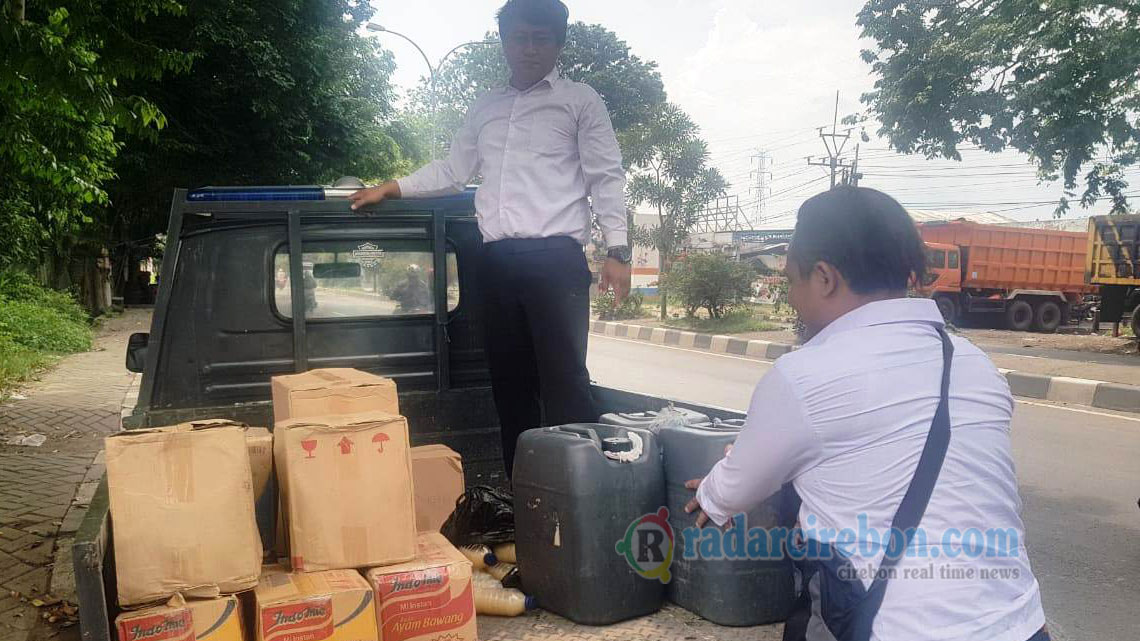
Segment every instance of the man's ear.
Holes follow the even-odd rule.
[[[816,280],[821,295],[825,297],[830,297],[837,293],[839,289],[842,276],[838,270],[831,264],[823,261],[817,261],[814,266],[812,272],[812,278]]]

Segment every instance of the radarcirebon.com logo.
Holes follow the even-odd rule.
[[[666,585],[671,579],[670,567],[673,561],[674,547],[674,533],[668,521],[669,512],[667,508],[662,507],[655,513],[646,514],[630,523],[623,538],[617,542],[615,548],[617,553],[623,556],[632,569],[644,578],[657,580]]]

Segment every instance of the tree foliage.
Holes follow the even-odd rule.
[[[959,147],[969,142],[992,153],[1011,148],[1029,155],[1043,180],[1063,179],[1066,194],[1059,203],[1058,214],[1067,210],[1083,177],[1080,202],[1087,206],[1107,196],[1115,214],[1128,210],[1124,170],[1140,161],[1140,90],[1137,83],[1140,66],[1140,5],[1135,2],[1096,2],[1089,0],[964,0],[940,2],[921,0],[870,0],[857,16],[864,36],[874,40],[879,50],[862,52],[877,78],[874,90],[862,97],[882,126],[879,132],[899,151],[960,160]]]
[[[570,25],[559,64],[564,77],[591,85],[606,103],[624,153],[628,153],[625,134],[632,128],[649,120],[665,104],[665,92],[656,64],[632,54],[627,44],[602,26],[578,22]],[[411,112],[420,119],[425,134],[434,120],[437,148],[446,149],[452,135],[459,127],[468,108],[481,93],[507,84],[509,73],[495,32],[487,32],[485,41],[493,44],[466,46],[443,63],[437,75],[438,106],[434,102],[429,81],[426,77],[412,96]]]
[[[664,279],[665,289],[676,295],[686,310],[687,316],[692,317],[698,309],[705,309],[711,319],[720,319],[735,306],[742,302],[750,295],[754,272],[750,266],[723,254],[715,253],[695,253],[678,260]]]
[[[189,5],[187,13],[148,24],[148,38],[191,52],[195,62],[188,73],[158,82],[143,77],[129,85],[152,99],[170,121],[166,130],[155,140],[130,146],[115,165],[119,177],[111,187],[111,196],[118,215],[115,236],[124,242],[146,237],[163,228],[173,188],[221,184],[321,184],[347,174],[370,180],[386,178],[408,168],[399,141],[412,138],[408,129],[393,123],[391,75],[395,63],[373,37],[363,37],[355,32],[374,10],[366,3],[353,0],[199,0]]]
[[[169,47],[140,39],[137,34],[149,21],[182,13],[182,6],[170,0],[48,0],[30,3],[21,19],[5,9],[0,21],[0,235],[5,239],[0,251],[0,269],[35,264],[46,258],[67,254],[84,236],[108,198],[105,184],[113,175],[113,163],[122,146],[123,135],[148,135],[163,127],[166,120],[153,102],[123,85],[131,79],[155,80],[188,67],[189,57]]]
[[[634,237],[640,242],[658,249],[661,275],[667,273],[675,256],[709,203],[724,194],[728,184],[718,170],[709,166],[709,153],[707,145],[699,136],[699,130],[693,121],[677,106],[670,104],[658,112],[652,120],[634,127],[628,135],[632,142],[629,161],[634,167],[628,186],[629,200],[636,203],[646,203],[656,208],[659,215],[658,227],[637,230]],[[663,295],[661,306],[661,317],[665,318],[667,301]]]

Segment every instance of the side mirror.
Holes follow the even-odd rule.
[[[126,356],[126,369],[131,372],[140,373],[144,370],[149,339],[149,333],[134,333],[129,337]]]

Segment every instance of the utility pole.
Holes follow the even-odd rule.
[[[837,182],[843,184],[857,184],[858,176],[856,172],[851,170],[856,166],[846,162],[842,155],[846,145],[850,140],[853,128],[848,128],[841,133],[838,129],[838,112],[839,92],[837,91],[832,131],[826,134],[826,127],[819,127],[819,135],[824,144],[828,157],[815,160],[813,156],[809,156],[807,161],[809,165],[829,168],[832,188],[836,187]],[[855,154],[857,160],[858,146]]]
[[[770,182],[772,178],[771,165],[771,157],[766,151],[758,149],[751,158],[752,165],[756,168],[751,171],[749,193],[755,195],[753,214],[749,223],[753,227],[762,223],[762,217],[767,198],[771,192]]]

